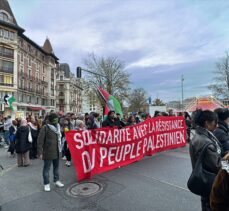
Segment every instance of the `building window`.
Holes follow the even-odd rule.
[[[12,49],[6,48],[2,46],[0,46],[0,56],[9,58],[13,58],[14,56],[14,51]]]
[[[39,72],[37,72],[36,75],[36,79],[39,80]]]
[[[29,79],[31,76],[31,70],[29,70]]]
[[[10,20],[7,14],[3,12],[1,12],[0,15],[0,20],[2,21],[9,22]]]
[[[13,32],[9,32],[9,36],[10,40],[14,40],[14,38],[15,34]]]
[[[31,96],[27,96],[27,102],[30,103],[31,103]]]
[[[8,73],[13,73],[13,69],[14,63],[12,62],[0,60],[0,71]]]
[[[63,76],[60,76],[60,81],[63,81]]]
[[[29,56],[29,66],[31,66],[31,58]]]
[[[4,35],[4,30],[2,29],[0,29],[0,37],[3,37]]]
[[[45,73],[45,68],[43,64],[43,73]]]
[[[23,53],[21,51],[21,58],[20,59],[22,63],[24,60]]]
[[[36,100],[36,104],[39,104],[39,98],[37,96]]]
[[[10,76],[4,76],[4,83],[7,84],[12,84],[12,77]]]
[[[0,75],[0,82],[1,84],[4,83],[4,76],[2,75]]]
[[[5,30],[4,31],[4,38],[8,39],[9,37],[9,31]]]

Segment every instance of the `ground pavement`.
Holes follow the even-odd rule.
[[[48,211],[52,210],[59,211],[63,211],[67,210],[72,211],[128,211],[201,211],[200,198],[194,195],[187,190],[186,183],[191,171],[191,165],[187,147],[160,153],[151,157],[146,157],[141,161],[95,176],[92,181],[99,183],[102,187],[101,191],[95,195],[88,197],[73,197],[69,195],[67,190],[76,182],[76,175],[73,166],[69,167],[64,166],[64,161],[60,161],[60,171],[61,179],[64,183],[65,187],[61,189],[51,184],[52,192],[43,192],[41,172],[42,172],[42,161],[38,160],[33,160],[31,166],[18,168],[16,165],[16,158],[9,158],[5,149],[0,149],[0,164],[4,166],[4,171],[0,171],[0,204],[3,211]]]

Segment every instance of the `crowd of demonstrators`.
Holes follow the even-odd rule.
[[[18,166],[27,166],[31,164],[30,159],[34,159],[38,158],[42,159],[44,163],[43,170],[43,182],[45,191],[51,191],[49,175],[51,165],[53,165],[54,184],[59,187],[64,186],[59,177],[59,158],[66,160],[66,166],[71,167],[71,154],[65,137],[65,133],[71,130],[90,130],[105,127],[116,127],[120,129],[127,126],[132,126],[151,118],[155,118],[163,116],[175,116],[174,111],[170,110],[167,112],[156,111],[153,117],[143,112],[134,112],[124,115],[122,119],[120,114],[110,110],[107,117],[103,119],[99,113],[94,112],[83,114],[68,113],[64,115],[60,112],[56,113],[53,110],[43,117],[35,117],[29,116],[25,119],[17,118],[14,120],[9,116],[6,118],[0,118],[0,134],[5,142],[11,157],[15,157],[15,151],[17,155],[17,162]],[[186,112],[178,113],[177,116],[184,116],[187,127],[188,140],[190,141],[190,152],[192,167],[194,167],[202,147],[207,143],[213,143],[209,145],[203,160],[203,165],[207,170],[217,174],[221,167],[222,158],[228,155],[229,147],[229,113],[228,109],[219,109],[214,112],[210,111],[196,111],[192,117]],[[210,192],[209,197],[201,197],[202,207],[203,210],[210,210]],[[192,140],[190,140],[190,130],[195,128],[196,133]],[[224,171],[216,178],[228,178]],[[216,203],[217,193],[212,193],[214,199],[212,203]],[[221,187],[218,182],[214,187],[214,191]],[[29,141],[29,134],[31,134],[32,142]]]

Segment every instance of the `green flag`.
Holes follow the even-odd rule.
[[[5,95],[4,99],[5,103],[9,106],[11,110],[15,110],[13,109],[13,105],[12,105],[14,101],[15,103],[15,99],[14,96],[10,95]]]

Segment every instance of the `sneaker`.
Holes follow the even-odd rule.
[[[44,191],[48,192],[52,189],[50,189],[50,184],[46,184],[45,186],[44,184]]]
[[[59,181],[55,182],[55,185],[60,188],[65,186],[64,185],[64,184]]]
[[[66,156],[64,156],[63,155],[62,160],[66,160]]]
[[[66,163],[67,167],[70,167],[71,165],[71,161],[69,161]]]

